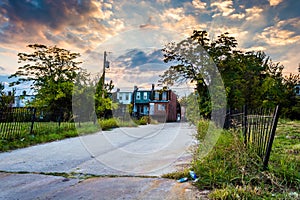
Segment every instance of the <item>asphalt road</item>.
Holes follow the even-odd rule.
[[[90,197],[90,190],[94,191],[93,197],[100,195],[98,199],[116,199],[117,196],[126,199],[158,199],[164,194],[166,198],[173,199],[179,199],[177,195],[183,195],[182,198],[191,199],[190,186],[180,185],[174,181],[159,178],[162,174],[175,171],[186,166],[191,158],[189,149],[193,143],[194,128],[185,123],[167,123],[163,124],[142,126],[135,128],[118,128],[111,131],[105,131],[90,135],[82,136],[77,137],[17,150],[0,154],[0,169],[3,173],[0,174],[0,199],[28,199],[32,198],[45,199],[51,199],[57,197],[63,197],[71,199],[78,197],[85,199],[96,199]],[[60,176],[54,176],[44,175],[41,173],[48,173],[89,174],[106,176],[106,178],[88,179],[83,181],[78,177],[70,180]],[[142,176],[157,176],[157,178],[139,178]],[[118,177],[114,178],[107,178],[112,175]],[[108,182],[110,190],[106,190]],[[144,195],[145,198],[139,198]],[[189,191],[188,194],[184,191]]]

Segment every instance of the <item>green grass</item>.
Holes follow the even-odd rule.
[[[22,148],[34,145],[63,139],[72,137],[76,137],[80,134],[86,134],[95,132],[100,129],[95,126],[91,126],[91,123],[82,123],[81,127],[76,129],[75,124],[73,123],[61,123],[61,125],[59,128],[57,123],[51,122],[39,122],[35,124],[33,133],[31,135],[28,130],[24,134],[12,137],[6,138],[1,137],[0,142],[0,152],[7,151],[15,149]],[[27,125],[30,126],[30,124]]]
[[[0,127],[4,127],[8,130],[5,134],[0,132],[0,152],[2,152],[34,145],[63,139],[96,132],[102,130],[110,130],[117,127],[136,127],[139,125],[147,124],[145,122],[146,118],[142,118],[141,120],[129,121],[125,121],[118,119],[113,118],[109,119],[99,119],[98,122],[99,123],[87,122],[78,123],[62,122],[59,127],[57,122],[34,122],[33,133],[30,133],[31,122],[15,123],[6,123],[5,125],[0,123]]]
[[[207,189],[211,191],[209,195],[209,199],[295,199],[298,194],[300,199],[299,189],[300,187],[300,159],[299,154],[300,134],[300,121],[294,121],[280,120],[276,133],[276,137],[273,144],[268,170],[263,170],[262,159],[252,150],[244,146],[243,140],[241,132],[232,130],[218,130],[222,132],[216,144],[210,152],[205,157],[198,153],[207,149],[204,140],[208,125],[208,121],[199,121],[198,134],[196,137],[200,142],[197,151],[195,151],[194,160],[191,165],[191,169],[193,169],[200,178],[195,184],[200,190]],[[186,169],[185,171],[165,175],[164,177],[176,179],[189,176]]]

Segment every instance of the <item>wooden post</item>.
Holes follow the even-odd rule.
[[[36,114],[36,108],[33,108],[33,113],[32,117],[31,124],[30,134],[33,134],[34,122],[35,122]]]
[[[275,109],[275,111],[273,117],[271,132],[271,134],[268,142],[265,156],[263,161],[263,165],[264,169],[267,169],[268,167],[268,163],[272,147],[273,141],[275,136],[276,128],[278,123],[279,115],[279,106],[277,105]]]
[[[244,142],[246,146],[247,144],[247,139],[248,127],[247,112],[247,107],[245,104],[243,107],[243,115],[244,113],[243,120],[243,125],[242,125],[244,129],[243,132],[244,138]]]

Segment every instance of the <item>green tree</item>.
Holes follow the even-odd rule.
[[[30,82],[33,89],[37,91],[36,97],[33,103],[34,106],[45,107],[52,111],[56,111],[61,109],[70,112],[72,108],[72,92],[76,75],[80,68],[78,65],[82,63],[75,60],[81,55],[78,53],[73,53],[68,50],[56,47],[57,46],[47,46],[39,44],[32,44],[27,46],[35,51],[31,53],[18,53],[18,63],[25,64],[17,69],[19,70],[10,76],[10,78],[15,77],[19,79],[10,85],[17,85],[26,82]]]
[[[263,105],[268,106],[272,106],[279,104],[287,108],[291,103],[291,99],[292,95],[291,90],[295,81],[300,79],[293,77],[293,81],[282,75],[283,66],[278,63],[273,63],[269,56],[260,51],[256,52],[244,52],[237,49],[238,44],[235,38],[226,33],[219,35],[216,40],[210,41],[207,32],[195,30],[190,37],[178,43],[170,43],[162,50],[164,54],[164,61],[172,65],[165,71],[160,80],[163,83],[171,85],[175,83],[179,83],[189,81],[195,83],[197,92],[200,98],[199,103],[200,114],[206,118],[210,116],[211,108],[211,95],[208,89],[213,82],[215,73],[211,65],[212,60],[217,67],[222,77],[226,91],[228,108],[240,108],[246,104],[250,108],[256,108]]]
[[[13,103],[14,99],[15,89],[7,95],[4,91],[5,88],[4,84],[0,82],[0,110],[6,108],[11,107]]]
[[[95,114],[95,104],[94,100],[95,92],[95,82],[91,77],[90,73],[88,73],[86,69],[81,69],[77,75],[75,79],[75,84],[74,84],[72,101],[73,111],[74,116],[76,121],[80,122],[85,121],[93,121],[96,119]]]
[[[172,85],[176,82],[181,83],[188,81],[195,83],[197,91],[199,95],[200,111],[201,115],[205,117],[205,118],[209,118],[211,109],[210,101],[210,97],[208,89],[208,84],[211,80],[210,77],[206,76],[212,69],[210,66],[212,61],[206,50],[207,50],[209,46],[208,41],[209,41],[207,32],[205,31],[199,32],[194,30],[193,36],[182,41],[177,44],[175,43],[170,43],[162,50],[164,54],[164,62],[172,64],[169,69],[165,71],[160,80],[163,84]]]
[[[112,110],[117,109],[118,105],[112,101],[111,91],[112,91],[114,87],[112,79],[109,83],[105,83],[104,83],[103,79],[103,77],[102,75],[99,81],[96,86],[95,95],[95,107],[96,113],[98,118],[111,118],[112,116]],[[104,88],[103,86],[103,82],[104,84]]]

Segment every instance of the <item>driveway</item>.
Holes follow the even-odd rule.
[[[193,187],[188,183],[180,184],[175,181],[159,178],[162,174],[182,169],[188,164],[191,158],[189,151],[193,142],[194,128],[185,123],[167,123],[163,124],[142,126],[134,128],[118,128],[111,131],[105,131],[90,135],[82,136],[77,137],[17,150],[0,154],[0,171],[2,171],[0,178],[0,199],[9,199],[13,198],[18,199],[18,192],[23,195],[27,194],[28,199],[35,197],[41,199],[53,199],[63,197],[71,199],[82,197],[84,199],[95,199],[96,195],[100,195],[98,199],[117,199],[121,197],[125,199],[160,199],[161,195],[166,195],[165,197],[171,199],[180,199],[184,198],[189,199],[193,196],[191,192]],[[44,175],[45,173],[54,175],[59,173],[76,174],[76,178],[65,178],[60,176]],[[105,176],[100,178],[80,179],[81,175],[85,176],[90,175]]]

